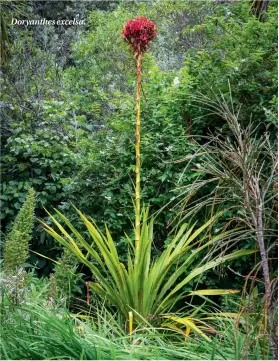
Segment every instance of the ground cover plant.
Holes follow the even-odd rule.
[[[1,255],[0,288],[1,330],[0,351],[1,359],[151,359],[223,360],[230,359],[278,359],[277,256],[277,71],[277,1],[219,1],[183,2],[170,0],[144,1],[37,2],[30,1],[4,3],[1,18],[1,127]],[[10,24],[11,15],[15,17],[58,20],[65,17],[85,19],[82,26],[19,26]]]
[[[239,334],[237,340],[237,350],[234,352],[234,327],[232,321],[221,324],[216,328],[222,329],[222,334],[217,333],[211,344],[192,339],[187,342],[181,342],[181,338],[168,333],[168,329],[145,328],[136,330],[133,335],[133,342],[128,335],[108,318],[104,320],[104,315],[98,315],[99,319],[96,323],[88,322],[72,316],[63,310],[58,315],[40,306],[33,305],[24,307],[21,311],[15,310],[10,306],[8,314],[1,315],[5,320],[3,331],[5,331],[1,340],[1,352],[3,359],[66,359],[95,360],[104,359],[109,360],[144,359],[149,360],[175,359],[182,360],[186,359],[213,360],[240,359],[243,346],[243,335]],[[259,347],[255,354],[249,350],[247,357],[253,359],[261,359],[261,352]],[[11,327],[14,322],[15,326]]]

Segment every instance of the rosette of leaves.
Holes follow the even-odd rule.
[[[62,245],[84,265],[88,267],[92,273],[93,277],[90,287],[96,296],[106,300],[106,306],[116,308],[123,323],[127,324],[129,313],[134,313],[133,325],[140,325],[144,319],[157,326],[163,316],[173,311],[173,307],[188,296],[199,295],[222,295],[236,292],[231,290],[202,290],[190,293],[184,290],[184,286],[189,286],[192,280],[196,279],[205,272],[227,261],[254,253],[255,249],[243,249],[224,255],[215,257],[210,260],[201,259],[193,270],[191,266],[198,258],[203,250],[214,245],[219,241],[228,241],[234,230],[227,231],[210,238],[210,232],[206,232],[221,214],[215,215],[200,227],[195,229],[195,225],[184,223],[179,230],[172,238],[164,252],[158,257],[154,257],[152,250],[152,244],[154,236],[153,228],[154,218],[149,218],[148,209],[143,211],[141,219],[141,235],[139,247],[134,246],[133,240],[126,236],[129,246],[127,250],[127,264],[122,264],[114,241],[108,228],[102,233],[92,218],[88,218],[75,207],[89,234],[86,238],[77,230],[67,217],[57,210],[55,217],[49,215],[55,225],[54,229],[42,221],[45,230],[57,241]],[[206,339],[208,339],[196,324],[194,319],[190,316],[183,319],[183,324]],[[176,316],[173,321],[179,322],[180,318]]]

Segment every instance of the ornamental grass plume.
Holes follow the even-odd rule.
[[[140,232],[140,216],[141,212],[140,205],[140,91],[141,85],[142,63],[142,58],[151,40],[157,36],[157,31],[155,23],[144,17],[139,17],[128,21],[123,27],[122,32],[124,39],[132,49],[134,55],[134,59],[136,59],[136,76],[137,80],[136,89],[136,147],[135,145],[136,153],[136,177],[135,192],[136,198],[135,231],[135,246],[137,250],[139,248]]]
[[[7,236],[6,242],[4,248],[4,252],[5,270],[7,274],[16,274],[20,268],[24,267],[24,264],[28,258],[29,250],[29,242],[32,237],[32,231],[34,223],[35,197],[35,192],[33,188],[29,188],[26,199],[19,212],[14,222],[10,231]]]

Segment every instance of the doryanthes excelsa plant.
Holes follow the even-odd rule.
[[[76,208],[76,210],[87,229],[90,238],[86,239],[60,211],[56,210],[55,218],[49,214],[57,229],[52,228],[43,222],[45,230],[64,246],[70,250],[79,260],[91,270],[94,280],[90,284],[91,289],[100,297],[106,300],[107,307],[112,306],[117,309],[117,314],[131,334],[134,325],[146,324],[151,322],[155,324],[161,323],[162,319],[181,323],[187,328],[187,335],[191,330],[210,341],[203,331],[197,325],[197,317],[191,314],[182,318],[165,314],[172,311],[175,304],[188,296],[209,294],[209,290],[199,290],[197,294],[184,291],[193,279],[226,261],[252,253],[255,250],[239,250],[227,255],[219,255],[209,260],[199,259],[201,251],[214,244],[221,239],[225,241],[231,238],[232,230],[216,235],[212,237],[209,230],[220,214],[211,217],[208,221],[198,228],[187,223],[182,224],[177,233],[173,236],[165,250],[157,257],[152,257],[153,227],[154,219],[148,215],[148,209],[141,210],[140,197],[140,91],[142,67],[142,58],[146,51],[149,43],[158,33],[154,22],[142,17],[127,21],[122,30],[122,34],[125,40],[131,47],[136,64],[137,76],[136,101],[136,183],[135,187],[136,195],[135,206],[136,210],[135,235],[135,243],[126,235],[128,246],[125,265],[121,262],[116,245],[107,226],[105,226],[105,232],[101,232],[92,218],[86,216]],[[211,290],[210,295],[216,295],[234,293],[234,290]],[[193,268],[193,262],[198,264]]]

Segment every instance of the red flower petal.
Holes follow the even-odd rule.
[[[134,52],[139,53],[143,53],[146,51],[148,43],[155,37],[157,36],[157,31],[155,23],[148,19],[144,17],[139,17],[129,21],[124,25],[122,30],[122,34],[127,42],[132,48]]]

